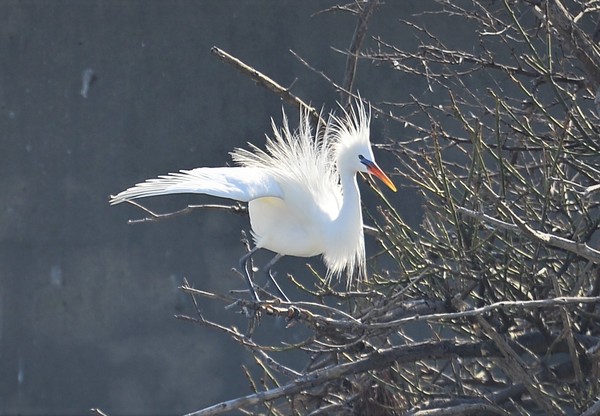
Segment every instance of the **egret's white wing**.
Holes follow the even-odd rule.
[[[204,167],[191,170],[183,170],[178,173],[172,173],[147,180],[128,189],[111,198],[110,203],[117,204],[133,199],[160,195],[184,193],[195,193],[206,194],[245,202],[262,197],[273,197],[282,198],[282,193],[279,184],[268,172],[259,168],[239,167],[226,167],[208,168]]]

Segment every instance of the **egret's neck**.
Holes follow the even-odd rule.
[[[356,178],[356,171],[343,166],[338,165],[338,169],[343,195],[338,215],[327,229],[327,249],[324,253],[324,257],[329,269],[339,274],[345,270],[348,272],[348,284],[351,283],[352,276],[356,275],[362,278],[365,274],[365,259],[362,215],[359,190]]]
[[[340,177],[343,194],[342,205],[338,216],[335,221],[340,228],[341,236],[349,232],[352,233],[353,229],[359,226],[362,230],[362,215],[359,190],[356,178],[356,173],[348,170],[342,170],[340,173]]]

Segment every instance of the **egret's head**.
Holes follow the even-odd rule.
[[[337,165],[340,172],[347,171],[352,173],[361,172],[368,173],[375,176],[395,192],[396,188],[389,178],[378,166],[375,161],[369,137],[370,135],[370,117],[361,101],[357,99],[356,109],[353,107],[349,112],[345,111],[343,117],[335,118],[335,125],[334,129],[336,138],[335,143],[335,152]]]
[[[395,186],[388,176],[382,171],[374,161],[375,158],[369,159],[359,153],[358,158],[360,162],[365,168],[363,171],[375,176],[379,179],[392,190],[395,192],[397,190]]]

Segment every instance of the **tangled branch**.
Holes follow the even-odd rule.
[[[405,47],[372,24],[375,13],[385,12],[386,3],[362,2],[328,9],[327,13],[349,12],[359,19],[347,56],[346,75],[341,82],[294,54],[307,69],[330,83],[332,89],[349,97],[358,78],[357,62],[362,59],[397,76],[402,85],[420,86],[421,91],[379,101],[371,96],[374,112],[391,137],[384,148],[397,158],[396,179],[403,184],[409,200],[419,199],[423,219],[419,225],[407,224],[394,205],[380,194],[380,212],[368,213],[380,250],[371,262],[371,279],[348,293],[308,267],[306,279],[286,276],[300,302],[284,302],[267,287],[261,289],[262,302],[250,301],[241,294],[217,294],[183,285],[182,289],[190,295],[196,312],[178,318],[224,334],[253,355],[258,373],[246,370],[251,393],[190,413],[195,416],[240,411],[275,414],[384,414],[395,415],[490,414],[595,414],[600,390],[600,251],[599,246],[600,132],[600,50],[583,28],[597,26],[591,19],[596,11],[583,1],[536,0],[491,2],[438,0],[432,3],[431,13],[397,17],[407,36],[418,40],[414,47]],[[215,47],[213,54],[294,105],[305,106],[304,101],[260,72]],[[207,302],[225,302],[228,311],[241,310],[250,318],[245,332],[204,317],[201,305]],[[275,318],[285,320],[289,332],[300,329],[305,338],[293,345],[263,341],[255,329]],[[471,39],[458,46],[445,41],[441,28],[452,24],[473,28]],[[244,207],[209,206],[243,214]],[[166,218],[146,209],[150,221]],[[286,360],[290,352],[304,357],[304,361]],[[188,207],[174,215],[186,213],[196,207]]]

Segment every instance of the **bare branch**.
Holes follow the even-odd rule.
[[[580,416],[595,416],[599,414],[600,414],[600,400],[596,400],[593,404],[586,409]]]
[[[240,204],[230,205],[212,204],[190,205],[180,210],[162,214],[156,213],[137,202],[133,200],[127,200],[127,202],[148,213],[151,216],[143,218],[131,220],[127,222],[131,224],[157,221],[182,215],[186,215],[195,210],[200,209],[213,209],[229,211],[230,212],[241,215],[247,215],[247,207]]]
[[[600,251],[590,247],[584,243],[577,243],[571,240],[565,238],[535,230],[530,227],[509,209],[505,205],[504,210],[511,213],[512,219],[518,224],[510,224],[492,217],[486,214],[477,212],[461,207],[457,207],[458,211],[468,216],[482,220],[503,229],[519,233],[523,233],[539,242],[571,252],[600,265]]]
[[[558,31],[561,38],[569,48],[569,52],[573,54],[582,64],[587,76],[587,81],[593,91],[597,90],[600,86],[600,51],[597,44],[592,42],[589,38],[574,22],[572,16],[560,0],[548,0],[545,5],[548,17],[554,28]]]
[[[352,91],[354,82],[359,54],[361,47],[366,36],[369,21],[375,10],[378,5],[378,0],[369,0],[364,3],[362,11],[360,13],[352,40],[348,51],[344,78],[342,83],[343,87],[341,94],[341,98],[340,103],[347,108],[350,104],[352,98],[350,94],[345,94],[344,91]]]
[[[511,414],[502,409],[492,405],[484,403],[466,403],[447,407],[423,410],[419,410],[407,413],[407,416],[465,416],[472,415],[489,416],[498,415],[507,416]]]
[[[210,51],[222,61],[231,65],[263,87],[273,92],[283,100],[299,108],[299,109],[308,111],[315,124],[324,124],[318,111],[313,107],[307,104],[295,95],[291,93],[289,89],[285,88],[262,73],[231,55],[215,46],[213,46]]]
[[[479,315],[475,317],[477,323],[483,330],[505,357],[505,360],[498,360],[496,363],[514,380],[522,383],[536,403],[550,415],[559,415],[563,414],[562,410],[552,397],[547,395],[541,388],[541,384],[535,375],[528,372],[526,364],[516,352],[496,329],[492,327],[486,319]],[[454,297],[453,303],[457,308],[461,308],[467,307],[464,301],[458,297]]]
[[[260,392],[236,399],[219,403],[201,410],[189,413],[185,416],[200,416],[215,415],[273,400],[281,397],[295,394],[308,388],[313,388],[335,379],[339,379],[352,374],[357,374],[367,371],[385,368],[393,362],[401,363],[414,361],[418,357],[426,357],[434,359],[455,355],[464,356],[478,356],[482,353],[480,349],[470,344],[456,344],[450,341],[441,341],[435,344],[425,343],[397,347],[375,352],[367,357],[356,361],[336,365],[312,372],[296,379],[292,382],[277,388]]]
[[[538,0],[492,2],[436,0],[437,9],[411,16],[398,17],[404,37],[416,40],[407,46],[371,22],[375,7],[386,8],[385,3],[358,1],[327,10],[352,12],[357,20],[348,51],[338,51],[348,57],[342,82],[293,53],[296,58],[348,102],[360,75],[356,70],[358,59],[371,62],[400,85],[420,87],[409,98],[386,90],[384,102],[371,97],[374,118],[382,118],[391,143],[380,146],[397,157],[395,174],[406,190],[415,190],[420,206],[420,226],[405,223],[395,204],[373,189],[383,207],[376,213],[365,212],[379,247],[371,258],[371,278],[355,291],[338,290],[338,284],[309,265],[304,273],[286,276],[300,302],[283,302],[269,295],[270,287],[261,288],[268,302],[246,300],[247,291],[220,295],[183,286],[192,296],[198,317],[178,316],[226,335],[253,354],[261,376],[260,383],[250,370],[245,371],[253,393],[191,414],[212,414],[235,411],[280,414],[324,414],[351,410],[356,414],[491,414],[574,414],[586,408],[592,414],[600,391],[600,367],[597,362],[600,336],[600,251],[596,246],[600,221],[599,118],[594,100],[600,103],[599,48],[587,36],[598,2]],[[198,301],[226,303],[226,312],[241,310],[250,318],[247,333],[205,318],[199,310]],[[304,105],[286,89],[244,63],[214,47],[213,53],[274,93],[298,106]],[[305,337],[293,343],[265,341],[256,329],[267,319],[279,319]],[[470,36],[448,38],[439,22],[470,30]],[[368,26],[376,50],[362,50]],[[284,356],[291,351],[307,360],[299,363]],[[150,221],[168,216],[145,209]],[[206,207],[237,212],[236,208]]]

